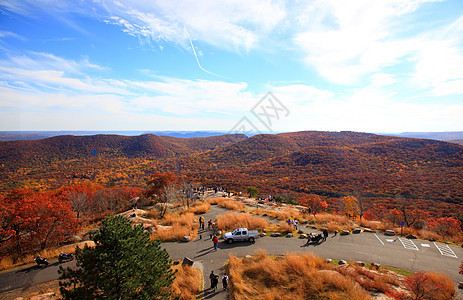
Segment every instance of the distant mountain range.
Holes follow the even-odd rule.
[[[0,131],[0,141],[29,140],[38,140],[57,136],[68,135],[78,136],[101,135],[112,135],[135,136],[146,134],[152,134],[162,136],[168,136],[182,138],[208,137],[227,134],[226,132],[210,131]]]
[[[112,135],[135,136],[146,134],[152,134],[160,136],[168,136],[180,138],[192,138],[217,136],[227,134],[225,131],[0,131],[0,141],[29,140],[38,140],[56,136],[69,135],[79,136],[100,135]],[[424,139],[428,139],[453,142],[461,144],[461,141],[457,141],[463,139],[463,131],[456,131],[452,132],[414,132],[392,133],[379,133],[379,135],[395,136]],[[256,135],[259,133],[250,132],[245,134],[249,137]]]
[[[451,132],[405,132],[398,134],[390,134],[396,136],[412,138],[427,139],[428,139],[453,142],[455,140],[463,139],[463,131],[455,131]]]
[[[244,191],[248,186],[255,186],[265,194],[288,193],[316,193],[333,201],[343,195],[352,194],[360,195],[372,201],[382,201],[387,204],[397,196],[419,202],[422,207],[428,208],[439,207],[439,211],[450,213],[461,210],[463,205],[463,146],[441,141],[351,132],[332,132],[307,131],[277,134],[264,134],[247,137],[243,135],[219,135],[206,137],[184,138],[147,134],[136,136],[108,135],[60,136],[32,141],[0,141],[0,189],[6,191],[14,187],[29,186],[39,188],[51,188],[88,181],[105,185],[126,185],[143,187],[149,175],[156,171],[170,170],[194,182]],[[449,206],[453,203],[460,206]]]

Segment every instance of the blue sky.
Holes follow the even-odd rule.
[[[463,130],[463,1],[398,0],[254,1],[247,0],[217,1],[138,0],[108,1],[0,0],[0,130],[236,130],[240,128],[253,128],[259,131],[348,130],[369,132],[450,131]],[[275,97],[268,100],[268,91]]]

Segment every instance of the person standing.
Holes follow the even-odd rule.
[[[294,227],[295,225],[295,230],[298,230],[297,225],[298,223],[296,219],[293,221]]]
[[[325,227],[323,230],[323,241],[327,241],[326,240],[328,236],[328,231]]]
[[[215,235],[214,235],[212,240],[213,242],[214,250],[217,251],[218,245],[218,237]]]
[[[227,290],[228,284],[228,277],[225,273],[224,276],[222,278],[223,290]]]

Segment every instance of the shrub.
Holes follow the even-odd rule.
[[[396,299],[401,300],[422,299],[439,300],[452,299],[455,294],[455,290],[453,282],[447,275],[433,272],[418,272],[411,276],[403,279],[403,285],[407,290],[404,292],[397,292],[387,293],[387,295]]]

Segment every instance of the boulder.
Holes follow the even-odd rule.
[[[372,233],[376,233],[376,230],[373,230],[369,228],[364,228],[363,231],[366,232]]]
[[[376,263],[371,263],[370,268],[370,269],[375,270],[379,270],[380,268],[380,264]]]
[[[339,265],[344,265],[348,263],[344,260],[340,260],[338,264]]]
[[[281,237],[281,233],[275,232],[276,233],[272,233],[271,236],[272,237]]]
[[[405,237],[408,239],[417,239],[417,237],[412,234],[410,234]]]
[[[307,223],[311,225],[315,224],[315,222],[316,221],[312,220]]]
[[[265,212],[262,216],[266,217],[267,216],[268,216]]]
[[[352,233],[354,234],[358,234],[362,232],[364,230],[361,228],[357,228],[353,230]]]
[[[458,288],[461,289],[463,289],[463,282],[459,282],[458,284]]]
[[[384,233],[384,235],[389,236],[394,236],[396,235],[395,231],[391,230],[386,230]]]
[[[327,257],[324,261],[327,263],[332,263],[332,259],[328,258]]]
[[[302,230],[298,230],[298,234],[303,234],[304,232]]]
[[[185,236],[180,240],[183,242],[189,242],[190,240],[190,236]]]
[[[342,230],[340,234],[340,235],[345,236],[343,235],[348,235],[351,233],[347,230]]]
[[[184,259],[182,263],[182,266],[192,266],[194,262],[194,261],[187,257],[184,257]]]
[[[300,234],[299,239],[307,239],[307,235],[305,234]]]
[[[306,220],[304,220],[300,222],[301,225],[305,225],[309,222]]]
[[[292,238],[293,236],[293,234],[292,233],[288,233],[286,236],[286,238]]]
[[[77,243],[82,241],[82,237],[81,237],[77,235],[74,235],[70,237],[69,240],[69,241],[73,243]]]
[[[264,234],[263,232],[259,234],[259,237],[265,237],[265,232]]]
[[[49,292],[44,294],[32,296],[30,299],[33,300],[45,300],[58,299],[61,297],[58,297],[55,293]]]
[[[366,266],[365,265],[365,263],[361,261],[357,261],[356,260],[355,265],[362,267]]]
[[[428,240],[432,242],[436,241],[436,239],[432,237]]]

